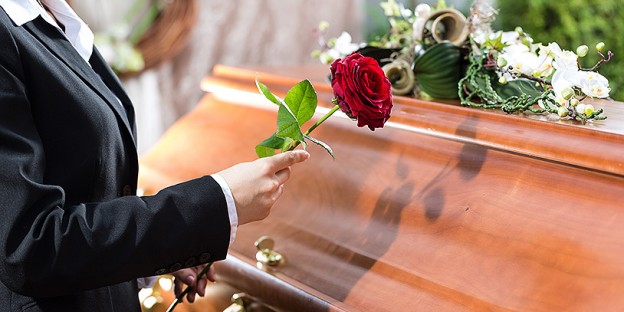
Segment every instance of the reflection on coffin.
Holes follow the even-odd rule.
[[[616,102],[594,102],[595,107],[604,107],[608,120],[586,124],[554,120],[544,115],[517,115],[460,107],[456,102],[433,102],[396,96],[393,115],[386,127],[373,132],[357,126],[349,118],[331,117],[314,135],[334,147],[335,161],[320,148],[310,145],[311,159],[294,169],[284,194],[267,219],[240,227],[228,259],[216,264],[220,281],[273,309],[291,311],[503,310],[567,311],[571,310],[600,311],[624,309],[624,204],[624,104]],[[275,131],[276,108],[258,95],[254,82],[258,78],[280,96],[300,80],[310,78],[315,86],[321,106],[330,107],[331,90],[325,79],[329,70],[323,66],[235,68],[220,66],[201,85],[208,92],[193,112],[183,117],[165,134],[157,146],[141,158],[140,187],[152,194],[165,186],[226,168],[236,163],[255,159],[254,146]],[[266,234],[275,240],[275,248],[285,259],[279,267],[257,266],[255,241]]]

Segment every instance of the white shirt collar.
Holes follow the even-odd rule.
[[[94,37],[93,33],[88,26],[73,10],[64,0],[41,0],[48,8],[57,20],[64,25],[65,29],[64,34],[87,64],[93,51],[93,45]],[[41,15],[47,22],[56,27],[62,32],[55,21],[49,17],[44,8],[39,5],[36,0],[0,0],[0,5],[17,26],[21,26],[26,23],[31,21]]]

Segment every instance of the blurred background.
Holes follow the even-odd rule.
[[[386,32],[388,22],[378,1],[365,0],[181,0],[74,0],[70,3],[98,36],[96,44],[103,54],[116,66],[125,87],[134,102],[137,114],[139,153],[145,153],[175,120],[192,109],[203,94],[199,87],[202,77],[209,75],[215,64],[235,65],[256,64],[286,65],[320,63],[309,54],[319,47],[316,32],[320,21],[329,21],[328,37],[337,37],[343,31],[350,32],[354,42],[361,42]],[[494,29],[511,30],[520,25],[538,42],[558,42],[563,49],[574,50],[581,44],[592,46],[601,41],[606,42],[606,48],[616,54],[615,59],[599,71],[610,80],[613,99],[623,100],[619,87],[624,81],[618,75],[624,64],[620,55],[624,42],[620,35],[624,29],[624,0],[600,1],[585,0],[563,1],[524,0],[487,0],[499,13]],[[140,63],[128,42],[142,44],[145,49],[147,68],[133,72],[133,68],[140,68]],[[472,1],[446,0],[446,4],[467,14]],[[411,10],[419,3],[435,4],[439,1],[395,0]],[[587,67],[596,62],[595,57],[582,59]],[[162,38],[168,46],[154,44]]]

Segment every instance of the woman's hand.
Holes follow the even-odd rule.
[[[218,173],[227,183],[232,192],[237,210],[239,225],[266,218],[269,214],[272,207],[283,192],[284,184],[288,179],[290,175],[290,166],[303,161],[309,158],[309,154],[305,151],[301,150],[281,153],[274,156],[258,159],[252,162],[238,164],[222,171]]]
[[[210,267],[207,273],[205,274],[198,281],[198,275],[206,265],[206,264],[179,270],[173,273],[174,279],[174,292],[176,297],[180,295],[184,291],[185,287],[193,287],[186,296],[188,302],[193,303],[197,294],[202,298],[205,294],[205,290],[209,280],[211,282],[216,282],[216,275],[214,266]]]

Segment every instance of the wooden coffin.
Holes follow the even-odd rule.
[[[385,128],[371,132],[338,113],[315,131],[313,135],[334,147],[335,161],[318,146],[309,145],[310,160],[294,168],[284,194],[267,219],[240,227],[228,259],[216,265],[221,283],[254,297],[275,310],[296,311],[509,311],[623,311],[624,303],[624,103],[599,101],[593,105],[604,108],[609,119],[583,124],[542,115],[513,114],[461,107],[457,102],[435,102],[396,96],[393,114]],[[276,130],[276,106],[261,98],[255,86],[256,77],[281,96],[301,79],[311,79],[318,93],[320,106],[331,107],[332,90],[327,82],[327,66],[234,68],[219,65],[201,86],[208,92],[193,111],[179,120],[141,160],[140,186],[149,194],[171,184],[221,170],[236,163],[255,159],[254,146]],[[266,234],[275,240],[275,249],[285,257],[283,265],[270,269],[256,265],[254,241]]]

